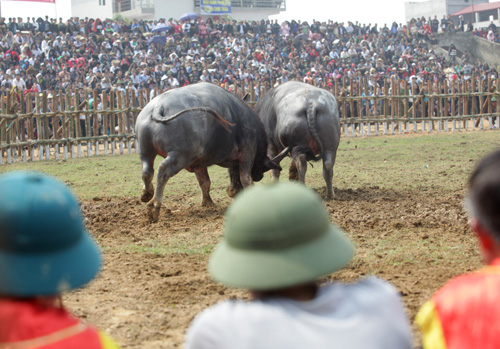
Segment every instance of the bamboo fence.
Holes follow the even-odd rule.
[[[96,90],[80,90],[70,91],[49,91],[23,94],[15,90],[0,96],[0,164],[52,159],[60,160],[87,156],[132,153],[138,151],[134,128],[137,116],[150,99],[151,92],[156,96],[164,91],[158,90],[113,90],[99,94]],[[497,104],[500,81],[484,80],[474,76],[468,80],[456,80],[440,82],[411,82],[395,79],[386,79],[380,87],[374,88],[368,79],[339,79],[328,85],[314,84],[332,92],[337,98],[343,136],[347,137],[413,133],[418,132],[445,132],[470,131],[500,128],[500,120],[497,116]],[[253,105],[270,88],[264,83],[235,84],[222,86],[240,96],[250,94],[249,104]]]

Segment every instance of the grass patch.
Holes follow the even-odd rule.
[[[499,135],[497,131],[485,131],[481,132],[442,134],[355,138],[342,138],[340,145],[334,170],[334,187],[353,188],[376,186],[396,189],[426,187],[437,187],[449,190],[457,187],[457,182],[463,183],[476,161],[487,153],[500,147]],[[12,164],[0,166],[0,172],[19,170],[34,170],[44,172],[54,176],[69,184],[81,200],[87,200],[97,197],[139,197],[142,189],[141,166],[138,155],[101,156],[63,161],[47,161]],[[181,197],[173,197],[173,199],[198,205],[201,200],[201,193],[194,174],[182,171],[168,182],[165,191],[166,200],[176,193],[184,193]],[[227,169],[214,166],[209,169],[212,183],[212,195],[215,200],[227,200],[225,190],[229,183]],[[309,167],[306,179],[309,186],[315,188],[324,186],[321,161]],[[290,159],[285,159],[282,164],[284,168],[281,176],[286,179]],[[264,177],[262,184],[270,181],[269,175]]]
[[[420,135],[355,139],[343,139],[340,145],[335,170],[336,176],[335,185],[352,187],[373,186],[398,189],[407,188],[416,188],[420,186],[438,187],[449,190],[456,187],[456,182],[462,182],[477,160],[500,145],[498,131],[486,132]],[[447,179],[443,180],[444,171]]]
[[[107,246],[103,246],[102,248],[104,252],[123,252],[143,254],[151,254],[157,256],[164,256],[176,254],[189,255],[199,254],[202,255],[209,255],[215,246],[214,244],[208,244],[197,247],[183,240],[172,238],[167,244],[156,240],[151,240],[145,241],[140,244],[124,244],[120,246],[115,246],[111,247]]]

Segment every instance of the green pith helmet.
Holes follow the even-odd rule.
[[[50,176],[34,172],[11,172],[0,176],[0,296],[26,297],[55,295],[82,286],[94,278],[98,272],[101,264],[100,253],[95,243],[85,229],[77,201],[67,186]]]
[[[340,269],[352,259],[354,251],[353,245],[339,228],[330,224],[328,215],[319,196],[302,184],[289,182],[250,187],[241,193],[227,211],[224,232],[224,238],[212,254],[209,263],[209,271],[215,280],[227,285],[258,291],[271,290],[313,282],[320,277]]]

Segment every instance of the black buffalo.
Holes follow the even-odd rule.
[[[330,92],[304,83],[292,81],[282,84],[266,93],[257,103],[256,110],[264,124],[269,143],[268,153],[271,157],[281,152],[290,150],[293,161],[290,167],[290,179],[297,179],[304,182],[307,168],[307,161],[323,159],[323,174],[326,185],[326,195],[328,199],[333,198],[334,194],[332,185],[333,175],[333,168],[340,139],[340,123],[336,99]],[[272,171],[273,177],[277,179],[279,175],[279,171]]]
[[[148,203],[150,219],[154,221],[158,219],[164,188],[169,179],[183,169],[195,173],[202,192],[202,206],[214,205],[209,193],[210,183],[207,167],[215,164],[229,169],[230,185],[227,190],[228,195],[232,197],[240,190],[263,178],[263,173],[268,170],[281,170],[279,164],[268,158],[266,153],[267,141],[263,125],[253,110],[243,101],[234,95],[215,85],[206,83],[200,83],[168,91],[155,98],[142,110],[137,119],[135,127],[139,148],[144,186],[141,200]],[[164,157],[158,168],[156,194],[152,183],[154,172],[154,161],[157,155]]]

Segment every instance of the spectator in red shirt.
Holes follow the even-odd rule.
[[[482,159],[470,178],[468,193],[465,200],[465,204],[470,217],[470,226],[476,237],[482,259],[486,266],[477,271],[459,276],[449,281],[440,289],[431,298],[420,310],[415,320],[422,332],[423,348],[459,349],[474,348],[491,349],[500,347],[500,306],[498,300],[498,293],[500,289],[500,172],[500,151],[496,151]]]
[[[97,276],[101,263],[101,257],[96,244],[85,229],[77,201],[68,188],[62,183],[49,176],[33,172],[11,172],[0,176],[0,243],[0,348],[13,348],[74,349],[78,348],[95,349],[107,349],[118,348],[115,342],[106,334],[88,325],[72,315],[63,307],[61,295],[65,292],[83,286]]]

